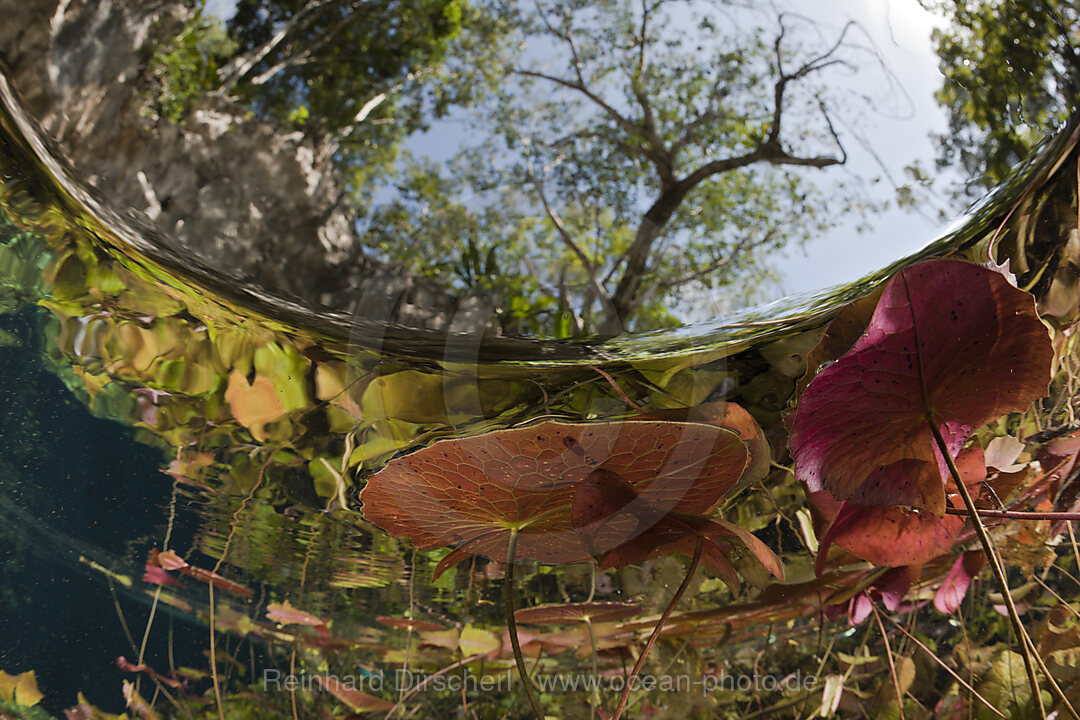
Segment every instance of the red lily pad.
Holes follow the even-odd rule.
[[[840,505],[830,526],[821,539],[816,570],[822,572],[829,547],[835,543],[855,556],[878,565],[891,566],[920,565],[951,550],[954,541],[966,522],[965,518],[952,515],[938,516],[924,510],[899,506],[891,507],[844,502]],[[975,487],[987,476],[982,448],[975,446],[961,453],[955,461],[967,486]],[[831,515],[834,505],[823,491],[811,494],[811,500],[823,515]],[[959,507],[962,503],[950,496],[953,505]]]
[[[629,421],[577,424],[547,421],[530,427],[496,431],[468,438],[442,440],[409,455],[394,459],[370,479],[361,494],[364,517],[393,535],[409,537],[420,549],[459,546],[437,567],[437,574],[470,555],[481,554],[505,563],[507,542],[512,531],[518,533],[517,556],[554,564],[588,560],[590,552],[571,525],[570,508],[578,484],[595,469],[604,468],[620,475],[655,508],[694,514],[708,512],[737,483],[747,464],[747,448],[734,431],[709,424],[653,421]]]
[[[248,597],[252,597],[253,593],[249,588],[228,579],[212,571],[191,565],[181,558],[172,550],[159,551],[151,549],[147,566],[157,566],[170,571],[178,571],[200,581],[205,582],[221,589]]]
[[[621,567],[665,554],[676,553],[693,554],[699,540],[704,542],[702,558],[733,588],[738,587],[738,577],[728,557],[733,548],[732,541],[746,548],[776,577],[783,579],[783,568],[773,552],[751,533],[727,521],[657,507],[639,493],[635,487],[617,474],[605,469],[598,469],[588,475],[578,488],[571,510],[571,520],[575,528],[586,541],[591,553],[599,558],[601,569]]]
[[[750,456],[746,469],[738,485],[744,487],[752,484],[766,477],[769,471],[772,457],[771,448],[762,428],[749,412],[736,403],[721,401],[703,403],[686,409],[676,408],[652,411],[640,417],[631,419],[705,423],[717,425],[735,431],[747,446]]]
[[[153,565],[148,562],[145,566],[144,573],[142,580],[145,582],[160,585],[182,586],[179,582],[172,578],[165,569],[159,566]]]
[[[382,712],[390,710],[395,707],[394,703],[390,702],[369,694],[362,692],[332,676],[316,675],[314,677],[324,690],[348,706],[355,712]]]
[[[280,625],[296,624],[315,628],[321,635],[330,636],[326,621],[292,606],[287,602],[283,604],[275,603],[268,604],[266,615],[267,619]]]
[[[639,613],[641,609],[638,604],[615,602],[581,602],[543,605],[518,610],[515,614],[516,621],[525,624],[561,624],[599,622],[609,622],[631,617]]]
[[[955,260],[934,260],[915,265],[898,273],[886,287],[866,331],[845,356],[819,373],[802,394],[792,423],[791,446],[796,475],[813,492],[828,490],[835,498],[865,505],[907,505],[941,515],[945,508],[945,482],[928,418],[941,430],[952,455],[959,450],[972,429],[1011,411],[1021,411],[1047,392],[1053,352],[1048,334],[1038,317],[1033,296],[1011,285],[1004,276],[987,268]]]
[[[440,631],[446,629],[441,625],[433,622],[413,619],[409,618],[387,617],[376,617],[376,622],[385,626],[396,629],[401,629],[417,631]]]

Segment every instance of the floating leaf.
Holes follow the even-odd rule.
[[[750,551],[776,577],[783,579],[783,569],[774,553],[749,532],[723,520],[658,508],[640,495],[635,487],[615,473],[605,469],[599,469],[589,474],[578,487],[571,510],[571,520],[574,527],[586,540],[591,553],[599,557],[601,568],[621,567],[657,556],[677,552],[692,555],[699,539],[704,541],[703,559],[721,574],[725,581],[735,589],[738,585],[737,576],[728,556],[732,549],[731,541],[736,540]]]
[[[421,644],[433,647],[440,647],[455,652],[460,651],[462,655],[468,656],[493,652],[501,649],[501,643],[498,637],[490,631],[466,625],[462,630],[454,629],[439,631],[424,631],[420,633]]]
[[[921,509],[902,507],[890,507],[844,502],[821,540],[816,570],[821,573],[830,544],[836,544],[856,556],[874,564],[891,566],[920,565],[949,551],[965,523],[965,518],[952,515],[939,516]],[[967,486],[975,486],[986,477],[982,449],[976,446],[959,454],[956,463]],[[811,493],[811,500],[822,509],[822,493]],[[954,501],[955,507],[962,504],[958,501]]]
[[[161,585],[167,585],[180,586],[180,584],[167,573],[164,568],[147,563],[144,572],[142,579],[145,582]]]
[[[447,379],[443,375],[422,373],[414,370],[409,370],[381,376],[371,381],[363,393],[361,403],[362,416],[370,419],[381,418],[397,419],[415,423],[446,423],[448,412],[445,394]]]
[[[214,572],[190,565],[171,550],[162,551],[151,550],[148,565],[157,565],[166,570],[179,571],[197,580],[212,584],[216,587],[248,597],[253,595],[251,590]]]
[[[924,262],[901,271],[888,284],[867,329],[848,354],[819,373],[802,394],[792,425],[791,448],[798,478],[814,492],[827,489],[835,498],[867,505],[908,505],[941,515],[945,508],[945,494],[939,455],[928,424],[930,418],[945,436],[951,454],[957,452],[972,429],[1009,411],[1025,410],[1032,401],[1046,394],[1053,351],[1046,330],[1036,314],[1033,296],[1012,286],[1002,275],[977,265],[951,260]]]
[[[230,375],[225,397],[237,421],[249,430],[255,438],[261,440],[265,438],[263,431],[265,424],[283,416],[285,412],[270,379],[258,374],[252,383],[236,369]]]
[[[446,629],[443,626],[432,622],[408,618],[386,617],[377,617],[375,619],[378,623],[391,628],[418,631],[438,631]]]
[[[468,438],[446,440],[392,461],[370,479],[361,494],[365,518],[394,535],[408,537],[423,550],[452,544],[459,546],[438,565],[436,575],[472,554],[484,554],[501,563],[506,557],[506,545],[511,532],[518,532],[517,556],[551,563],[580,562],[591,556],[570,522],[570,507],[578,484],[597,467],[617,473],[661,514],[671,510],[697,515],[711,510],[738,481],[747,463],[747,448],[733,431],[707,424],[648,421],[632,421],[574,424],[549,421],[528,427],[496,431]]]
[[[806,355],[806,370],[804,376],[796,383],[796,393],[800,395],[805,388],[814,378],[824,365],[834,362],[850,350],[866,330],[883,291],[883,287],[856,300],[842,308],[830,323],[820,342]]]
[[[360,691],[346,683],[343,683],[333,676],[316,675],[313,676],[326,691],[348,706],[355,712],[380,712],[387,711],[395,707],[393,703]]]
[[[583,602],[579,603],[547,604],[518,610],[515,614],[515,621],[526,624],[565,624],[615,621],[636,615],[641,609],[638,604],[615,602]]]
[[[293,607],[287,602],[282,604],[276,603],[270,603],[267,607],[266,618],[272,622],[282,625],[297,624],[316,628],[323,636],[329,636],[327,621]]]
[[[36,705],[43,697],[37,686],[35,671],[31,670],[15,675],[10,675],[0,670],[0,700],[19,706],[27,707]]]
[[[653,411],[639,418],[681,422],[697,422],[717,425],[735,431],[747,446],[750,456],[746,469],[737,486],[728,491],[733,493],[765,478],[768,474],[772,457],[770,446],[762,428],[749,412],[734,402],[716,401],[685,408]]]

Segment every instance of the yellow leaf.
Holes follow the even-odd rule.
[[[35,673],[32,669],[28,671],[17,675],[11,675],[0,670],[0,700],[26,707],[33,706],[40,702],[43,697],[37,686]]]
[[[259,440],[263,439],[263,426],[285,414],[271,381],[264,376],[256,375],[254,382],[249,384],[246,378],[235,369],[230,375],[225,397],[235,417],[240,424],[249,429],[254,437]]]
[[[410,370],[386,375],[375,379],[369,384],[362,397],[362,405],[365,417],[370,420],[381,418],[402,420],[421,424],[446,422],[448,413],[444,392],[444,376],[428,374]]]

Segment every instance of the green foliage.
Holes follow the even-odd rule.
[[[193,103],[202,95],[218,87],[221,65],[237,48],[236,43],[229,37],[220,21],[213,17],[204,15],[201,7],[178,36],[165,45],[155,49],[150,61],[158,86],[153,103],[158,114],[174,122],[180,121],[191,109]]]
[[[934,37],[945,82],[935,97],[949,112],[949,133],[939,137],[940,165],[960,164],[969,174],[973,183],[972,192],[980,192],[1002,181],[1034,144],[1066,117],[1080,99],[1080,51],[1076,27],[1080,26],[1080,5],[1074,0],[948,0],[935,4],[946,12],[951,24],[948,29],[935,31]]]
[[[342,0],[241,0],[227,26],[204,13],[204,2],[179,35],[153,50],[148,62],[157,83],[151,105],[157,114],[175,122],[182,120],[199,98],[213,92],[237,100],[256,115],[302,129],[334,154],[352,190],[362,196],[372,172],[386,169],[395,159],[399,142],[431,117],[441,116],[453,105],[468,102],[477,85],[464,71],[460,58],[481,59],[497,28],[464,0],[388,0],[359,4]],[[474,71],[482,74],[480,60]]]
[[[483,12],[470,6],[466,0],[382,0],[360,4],[340,0],[320,3],[301,0],[241,0],[227,27],[238,48],[222,79],[223,87],[258,113],[300,127],[313,136],[328,141],[354,195],[364,203],[372,176],[388,169],[396,158],[400,141],[435,117],[443,116],[453,105],[468,103],[475,85],[461,59],[481,61],[489,33],[495,33]]]
[[[447,45],[460,31],[469,7],[461,0],[414,0],[403,2],[383,0],[365,3],[359,8],[352,2],[309,2],[305,0],[239,0],[234,17],[228,23],[230,36],[237,42],[237,57],[255,53],[262,55],[237,83],[237,93],[261,112],[284,119],[303,107],[331,131],[353,124],[360,109],[377,94],[408,79],[409,74],[439,64],[445,57]],[[283,41],[270,46],[278,33],[285,33]]]

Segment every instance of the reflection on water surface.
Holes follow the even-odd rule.
[[[385,322],[386,315],[331,312],[238,281],[173,246],[145,224],[115,212],[84,187],[43,140],[3,78],[0,147],[0,356],[4,418],[0,440],[0,514],[6,559],[0,567],[0,669],[13,675],[34,668],[49,712],[72,707],[80,690],[94,706],[146,717],[339,717],[351,710],[425,717],[526,717],[529,710],[515,666],[514,637],[547,713],[568,718],[615,712],[622,685],[677,587],[683,593],[649,657],[630,705],[632,717],[812,715],[829,703],[855,715],[890,711],[894,673],[946,691],[912,690],[909,715],[927,703],[962,709],[979,706],[918,649],[930,639],[940,655],[964,662],[987,696],[1001,667],[1018,669],[989,579],[968,597],[963,624],[928,608],[905,616],[922,640],[912,641],[877,618],[931,600],[960,551],[979,548],[971,531],[931,561],[898,573],[835,550],[819,575],[814,566],[823,528],[790,470],[784,413],[804,384],[808,356],[836,360],[818,345],[835,315],[903,268],[929,256],[1010,263],[1020,287],[1033,293],[1057,350],[1050,399],[979,430],[972,441],[990,449],[994,436],[1020,437],[1025,446],[990,475],[1022,509],[1070,510],[1075,455],[1074,323],[1077,315],[1077,162],[1074,124],[1047,140],[1006,182],[926,250],[857,282],[706,323],[609,339],[541,340],[478,332],[468,323],[423,329]],[[1053,598],[1076,593],[1064,578],[1076,569],[1064,526],[1045,521],[1004,523],[995,529],[1014,579],[1036,577],[1048,589],[1016,597],[1044,627],[1038,643],[1068,694],[1078,687],[1068,659],[1080,643]],[[0,713],[21,699],[0,680]],[[1016,490],[1002,480],[1006,467],[1018,476]],[[967,636],[975,650],[954,651]]]

